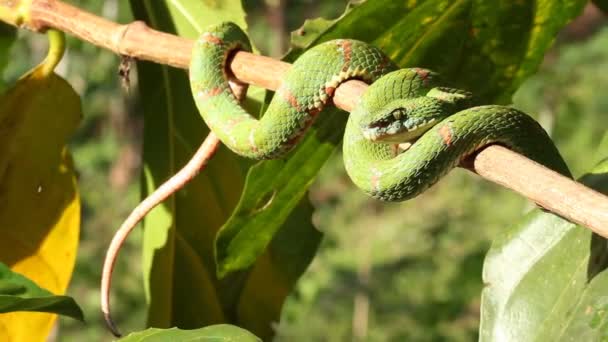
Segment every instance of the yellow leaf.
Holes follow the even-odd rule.
[[[67,82],[54,74],[46,75],[39,66],[19,80],[16,85],[0,98],[0,260],[16,271],[31,279],[40,286],[55,294],[65,294],[74,266],[79,236],[80,204],[76,177],[71,157],[66,147],[66,141],[76,128],[81,118],[80,98]],[[0,341],[45,341],[57,316],[45,313],[18,312],[0,315]]]

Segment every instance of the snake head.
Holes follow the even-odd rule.
[[[390,102],[379,110],[366,116],[360,123],[360,126],[364,137],[369,140],[376,142],[399,143],[411,142],[416,139],[440,121],[453,113],[446,102],[436,98],[430,97],[416,97],[418,98],[399,99]]]

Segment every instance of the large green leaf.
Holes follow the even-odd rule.
[[[342,17],[333,21],[318,19],[309,21],[292,35],[294,48],[284,59],[292,61],[307,48],[320,42],[336,38],[352,38],[370,42],[380,47],[401,67],[416,66],[426,67],[439,71],[450,81],[477,94],[481,102],[506,102],[523,79],[535,71],[559,29],[580,12],[586,1],[578,0],[557,2],[457,0],[399,1],[377,0],[363,2],[350,6]],[[219,233],[216,246],[218,269],[221,275],[249,267],[264,249],[312,182],[315,176],[340,140],[344,126],[344,117],[330,110],[323,114],[297,149],[283,160],[262,162],[249,170],[243,195],[235,212]]]
[[[605,319],[606,299],[608,294],[607,279],[608,252],[606,240],[594,234],[589,230],[569,222],[553,214],[537,209],[530,213],[517,225],[495,240],[485,260],[483,278],[486,285],[482,295],[481,340],[546,341],[579,340],[597,341],[606,339]],[[582,182],[604,193],[608,193],[608,134],[598,150],[603,154],[599,164],[588,174],[583,177]]]
[[[122,342],[150,342],[159,341],[188,342],[192,341],[207,342],[260,342],[261,340],[249,332],[245,330],[235,326],[224,324],[220,324],[199,329],[185,330],[181,330],[176,328],[164,329],[151,328],[140,332],[132,333],[118,341]]]
[[[233,155],[221,147],[213,160],[204,171],[185,188],[151,212],[144,221],[143,263],[147,297],[150,306],[148,324],[157,327],[169,327],[174,325],[185,328],[194,328],[213,323],[223,322],[225,318],[213,278],[214,269],[207,267],[213,256],[209,241],[213,241],[215,230],[222,224],[236,202],[242,186],[241,168]],[[169,67],[140,62],[138,68],[141,102],[145,122],[143,159],[144,163],[144,194],[149,193],[173,174],[189,159],[208,132],[192,101],[186,73]],[[183,22],[206,12],[193,13],[175,5],[187,2],[141,1],[132,1],[131,5],[135,18],[146,21],[152,27],[168,32],[176,32],[171,14],[184,12]],[[190,28],[189,36],[195,35],[195,30]],[[190,0],[191,4],[200,2]]]
[[[9,55],[11,50],[10,48],[15,39],[16,35],[16,31],[14,27],[8,25],[0,22],[0,70],[3,70],[9,60]],[[5,84],[3,80],[0,80],[0,89],[3,89]]]
[[[535,72],[559,30],[580,13],[587,1],[581,0],[549,1],[467,0],[448,0],[396,1],[383,0],[379,1],[366,1],[358,5],[351,5],[342,17],[334,21],[317,20],[307,21],[303,27],[292,35],[295,48],[286,58],[292,60],[305,49],[324,41],[339,38],[351,38],[373,43],[383,49],[391,59],[402,67],[426,67],[441,73],[446,79],[474,93],[484,102],[510,102],[510,97],[525,78]]]
[[[300,201],[313,181],[320,168],[341,141],[346,120],[346,116],[334,110],[332,113],[325,113],[311,129],[312,134],[308,134],[300,143],[296,152],[291,154],[287,158],[261,162],[252,167],[247,175],[246,186],[238,206],[218,235],[216,246],[219,276],[223,276],[230,272],[247,268],[254,263],[257,258],[264,250],[288,217],[291,211]],[[318,240],[317,234],[313,231],[307,236],[302,236],[313,245],[313,240]],[[301,245],[304,241],[294,239],[290,243]],[[310,223],[310,217],[302,218]],[[290,228],[293,224],[286,224]]]
[[[148,299],[150,303],[149,325],[159,327],[195,328],[215,323],[228,322],[247,328],[266,340],[273,334],[271,322],[278,321],[283,301],[314,254],[320,235],[311,225],[311,207],[303,202],[284,231],[288,234],[302,236],[299,241],[279,237],[251,269],[219,281],[216,277],[213,247],[216,232],[227,219],[235,206],[242,190],[244,178],[243,165],[247,163],[222,146],[206,169],[185,188],[148,215],[145,221],[144,244],[144,268]],[[185,71],[142,62],[137,65],[145,120],[144,137],[144,192],[149,193],[186,163],[208,132],[193,103]],[[144,20],[152,27],[194,39],[200,28],[218,21],[231,20],[245,28],[244,14],[239,1],[220,1],[179,0],[175,1],[131,1],[135,18]]]
[[[71,297],[54,295],[49,291],[38,286],[31,280],[18,273],[12,271],[4,264],[0,262],[0,313],[5,313],[17,311],[31,311],[53,313],[67,316],[82,321],[84,320],[83,314],[80,308]]]

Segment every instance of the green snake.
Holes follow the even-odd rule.
[[[400,201],[414,197],[432,185],[469,155],[487,144],[501,144],[565,175],[569,175],[568,168],[550,138],[538,123],[525,113],[506,106],[479,106],[468,109],[472,95],[465,91],[444,87],[437,73],[421,68],[399,69],[378,49],[361,41],[342,39],[329,41],[315,46],[298,58],[285,76],[280,86],[261,119],[254,118],[242,108],[230,90],[226,66],[231,55],[238,49],[250,51],[250,45],[246,34],[235,24],[225,23],[211,28],[198,39],[193,50],[190,68],[191,89],[198,109],[206,123],[225,145],[241,156],[258,159],[279,158],[292,149],[331,98],[337,86],[348,79],[359,79],[371,84],[350,116],[346,128],[343,146],[343,155],[347,172],[355,184],[370,195],[383,200]],[[404,143],[412,144],[403,152]]]
[[[570,172],[550,138],[538,123],[526,114],[510,107],[489,105],[469,108],[472,95],[466,91],[445,87],[437,73],[421,68],[400,69],[377,48],[360,41],[347,39],[332,40],[318,45],[299,57],[285,76],[263,116],[259,120],[244,110],[231,90],[227,65],[237,50],[251,51],[247,35],[236,24],[224,23],[210,28],[195,41],[189,70],[191,89],[197,107],[205,122],[223,143],[239,155],[257,159],[279,158],[294,148],[324,107],[331,103],[336,88],[346,80],[357,79],[371,83],[349,117],[344,135],[343,154],[346,170],[355,184],[370,195],[383,200],[400,201],[414,197],[432,185],[469,155],[489,144],[501,144],[567,176]],[[101,305],[105,320],[115,335],[119,334],[110,316],[109,293],[113,268],[117,253],[127,236],[146,213],[187,183],[206,163],[209,150],[213,150],[213,142],[206,141],[187,165],[135,208],[116,233],[106,255],[101,286]]]

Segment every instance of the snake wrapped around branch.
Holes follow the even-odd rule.
[[[506,106],[489,105],[469,108],[472,94],[462,90],[445,87],[437,73],[421,68],[399,69],[377,48],[360,41],[344,39],[329,41],[316,46],[298,58],[284,79],[261,119],[256,119],[242,108],[230,90],[226,68],[227,59],[237,50],[251,50],[247,35],[236,24],[224,23],[210,29],[197,40],[193,53],[190,68],[191,89],[197,106],[206,123],[225,145],[238,154],[249,158],[264,159],[280,157],[293,148],[328,102],[339,84],[350,79],[360,79],[371,84],[349,117],[344,137],[343,152],[346,170],[356,185],[369,194],[382,200],[399,201],[414,197],[432,185],[469,155],[484,146],[495,143],[503,145],[565,175],[569,175],[568,168],[550,138],[538,123],[525,113]],[[412,144],[403,152],[404,144]]]

